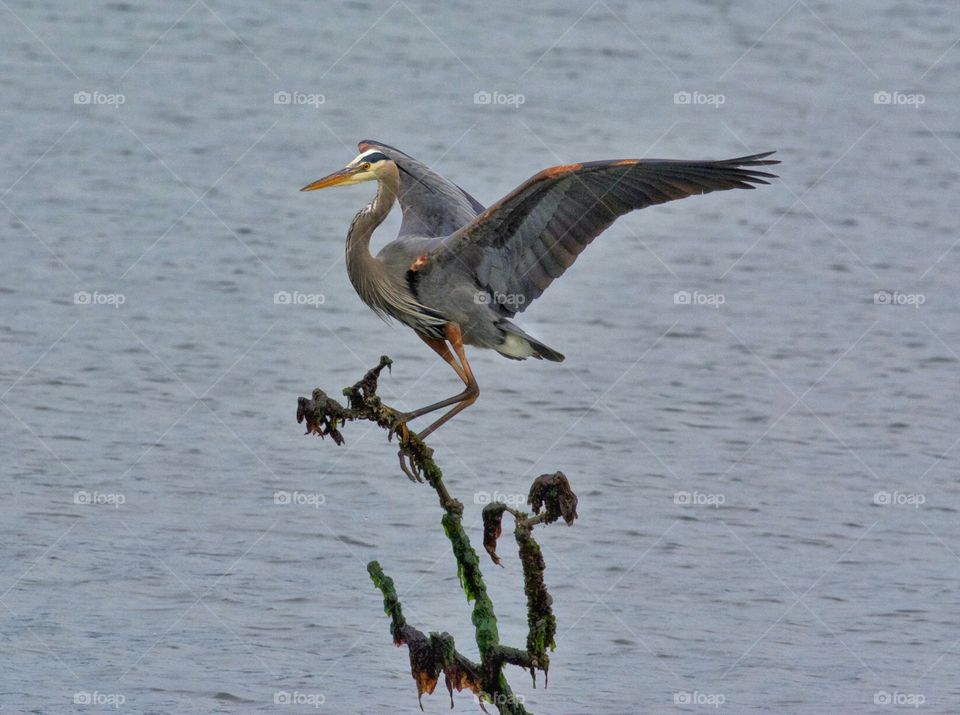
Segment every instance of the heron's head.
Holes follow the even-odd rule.
[[[384,176],[391,166],[395,166],[393,160],[377,149],[370,149],[360,154],[343,168],[302,188],[301,191],[311,191],[334,186],[343,186],[356,184],[372,180],[377,180]]]

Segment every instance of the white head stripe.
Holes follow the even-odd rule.
[[[353,160],[349,164],[349,166],[354,166],[358,164],[363,162],[367,156],[374,154],[382,154],[381,150],[373,148],[375,149],[370,149],[360,154]]]

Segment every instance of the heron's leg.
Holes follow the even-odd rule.
[[[445,336],[453,347],[456,354],[460,361],[462,369],[466,378],[465,381],[468,387],[472,385],[476,390],[479,395],[479,389],[468,362],[465,353],[460,326],[455,323],[447,323],[445,326]]]
[[[418,333],[419,337],[445,361],[457,374],[464,384],[468,384],[468,379],[462,368],[448,347],[446,340],[428,337]],[[459,395],[454,397],[400,416],[404,423],[410,420],[434,410],[454,404],[464,396]],[[407,456],[401,448],[398,455],[401,468],[411,481],[422,481],[415,468],[407,464]],[[404,424],[404,432],[406,435],[406,428]]]
[[[469,383],[466,375],[454,356],[450,351],[446,341],[442,339],[431,338],[418,333],[418,336],[442,358],[451,366],[465,384]]]
[[[445,324],[445,336],[459,359],[466,387],[463,392],[447,401],[442,405],[455,404],[453,408],[417,435],[419,439],[423,439],[436,430],[457,414],[473,404],[479,396],[480,391],[465,354],[460,326],[453,322]],[[439,409],[442,403],[437,403],[433,409]]]
[[[445,340],[428,338],[421,335],[421,339],[450,365],[465,384],[466,389],[457,395],[400,416],[404,422],[445,407],[456,406],[417,435],[421,440],[437,429],[458,413],[475,402],[479,394],[479,389],[465,355],[460,328],[456,323],[447,323],[444,330]],[[407,466],[407,456],[401,448],[399,455],[401,470],[413,481],[422,481],[415,468]],[[447,342],[454,347],[457,357],[451,354]]]
[[[434,411],[462,402],[469,394],[469,380],[467,374],[458,362],[456,357],[452,354],[445,340],[430,338],[420,335],[421,339],[448,363],[454,370],[467,387],[464,391],[454,396],[401,415],[401,419],[406,422]]]
[[[475,400],[479,390],[475,388],[475,393],[471,393],[469,383],[466,390],[457,395],[411,412],[398,415],[403,424],[404,437],[407,433],[405,423],[410,420],[436,410],[452,405],[456,405],[453,409],[423,431],[418,434],[418,438],[422,439]],[[407,466],[407,456],[402,448],[398,455],[402,471],[413,481],[422,481],[415,468]],[[462,367],[454,362],[450,365],[460,374]]]

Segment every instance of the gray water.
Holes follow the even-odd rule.
[[[396,649],[364,564],[376,558],[395,579],[412,625],[451,632],[469,656],[477,651],[433,492],[405,480],[380,429],[349,424],[344,447],[303,435],[294,418],[297,397],[320,385],[335,395],[387,352],[396,362],[381,391],[397,407],[412,408],[458,391],[457,379],[408,329],[389,329],[361,304],[346,279],[342,256],[345,227],[373,192],[369,185],[301,195],[298,188],[352,159],[359,139],[377,138],[419,157],[488,204],[545,166],[579,160],[625,157],[723,158],[776,148],[781,179],[754,192],[725,192],[649,209],[619,220],[522,319],[525,328],[568,357],[561,366],[471,353],[483,394],[477,404],[430,440],[479,548],[481,504],[495,493],[517,500],[537,474],[563,469],[580,497],[580,521],[540,531],[559,628],[547,690],[514,668],[508,675],[529,710],[536,713],[823,712],[960,711],[958,460],[957,178],[960,173],[960,12],[951,2],[536,3],[176,2],[76,4],[0,2],[0,114],[2,118],[0,392],[2,676],[3,712],[419,712],[405,649]],[[515,551],[503,542],[504,569],[484,566],[505,643],[524,644],[525,612]],[[424,702],[428,712],[448,711],[443,683]],[[458,712],[477,711],[466,692],[455,697]],[[375,241],[393,236],[399,221],[392,216]]]

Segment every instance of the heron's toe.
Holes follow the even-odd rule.
[[[419,474],[414,465],[409,461],[409,457],[402,449],[398,452],[398,456],[401,469],[411,482],[423,482],[422,478]]]

